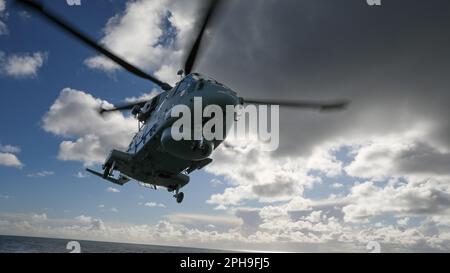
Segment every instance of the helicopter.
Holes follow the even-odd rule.
[[[184,105],[191,109],[194,105],[194,99],[200,97],[204,106],[216,105],[223,109],[230,105],[235,106],[251,104],[258,105],[277,105],[283,107],[325,110],[339,110],[347,107],[348,101],[340,100],[325,102],[294,100],[268,100],[244,98],[238,96],[237,92],[212,78],[193,71],[204,35],[218,9],[221,4],[222,0],[207,0],[203,9],[204,14],[198,25],[199,30],[189,51],[183,67],[177,74],[182,77],[175,87],[143,71],[120,57],[88,36],[71,24],[45,8],[42,4],[34,0],[17,0],[15,1],[41,16],[131,73],[139,77],[150,81],[163,91],[151,99],[129,103],[110,108],[100,108],[98,113],[102,115],[117,111],[129,111],[138,121],[139,129],[125,152],[115,149],[110,152],[102,166],[103,172],[85,169],[90,173],[115,184],[122,186],[131,180],[135,180],[145,186],[156,189],[160,187],[165,188],[172,193],[178,204],[183,202],[184,194],[180,190],[188,184],[190,180],[189,174],[202,169],[213,162],[210,155],[223,143],[221,139],[205,140],[174,140],[171,134],[171,128],[176,120],[168,114],[176,105]],[[119,172],[116,177],[113,172]],[[230,128],[224,128],[225,132]]]

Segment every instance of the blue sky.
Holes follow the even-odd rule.
[[[249,140],[235,140],[215,151],[213,164],[204,170],[191,175],[191,183],[183,190],[186,196],[182,205],[176,204],[168,191],[146,189],[133,182],[120,188],[83,172],[86,165],[98,168],[109,149],[125,147],[135,123],[128,115],[114,114],[111,119],[100,119],[93,110],[102,100],[113,103],[150,94],[156,87],[119,69],[89,49],[35,16],[12,7],[11,1],[0,1],[0,234],[28,235],[220,248],[300,251],[364,251],[368,241],[380,242],[384,251],[448,251],[450,236],[450,172],[450,150],[448,122],[448,57],[449,39],[441,35],[448,20],[448,3],[441,2],[431,5],[398,1],[371,8],[363,1],[284,1],[282,5],[276,1],[230,1],[220,23],[214,24],[214,33],[207,35],[208,45],[202,52],[197,69],[221,81],[247,97],[328,99],[347,98],[353,102],[346,112],[329,114],[283,110],[280,114],[280,149],[272,153],[261,151],[260,143]],[[48,6],[129,61],[171,83],[175,82],[187,47],[191,42],[200,1],[150,0],[131,1],[82,1],[81,6],[69,6],[63,1],[45,1]]]

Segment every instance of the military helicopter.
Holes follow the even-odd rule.
[[[174,86],[160,80],[136,67],[99,44],[72,25],[52,12],[46,9],[39,3],[33,0],[15,0],[20,4],[41,15],[49,21],[131,73],[139,77],[150,81],[161,88],[162,92],[152,99],[130,103],[107,109],[100,109],[98,113],[103,114],[115,111],[131,111],[140,124],[138,133],[134,137],[126,151],[112,150],[103,165],[103,172],[87,169],[87,171],[108,181],[121,186],[133,179],[146,186],[155,188],[162,187],[173,193],[178,204],[184,200],[184,193],[179,191],[190,182],[189,174],[208,165],[213,161],[210,157],[214,150],[222,144],[223,140],[215,139],[211,141],[203,140],[187,140],[175,141],[170,134],[174,120],[168,114],[174,106],[183,104],[192,109],[194,97],[201,97],[204,106],[211,105],[217,105],[224,109],[229,105],[235,106],[247,104],[264,105],[278,105],[284,107],[324,110],[337,110],[345,108],[348,103],[346,100],[324,102],[289,100],[271,100],[251,99],[239,97],[235,91],[209,77],[193,72],[203,36],[220,4],[221,0],[207,0],[204,9],[204,15],[199,23],[199,30],[192,46],[188,52],[183,69],[177,73],[183,78]],[[118,171],[118,177],[114,176],[114,171]]]

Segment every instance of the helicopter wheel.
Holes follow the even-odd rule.
[[[184,198],[184,194],[185,193],[181,192],[177,194],[176,193],[175,197],[178,204],[182,203],[182,202]]]

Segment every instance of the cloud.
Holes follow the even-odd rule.
[[[177,213],[168,215],[164,217],[172,223],[178,224],[182,224],[188,227],[195,228],[204,227],[210,224],[217,226],[215,227],[230,228],[240,226],[241,222],[239,218],[231,216],[221,216],[217,215],[197,214]]]
[[[222,185],[224,184],[221,180],[214,178],[212,179],[211,179],[210,183],[213,187],[217,187]]]
[[[28,53],[22,54],[16,54],[8,55],[3,58],[0,63],[0,72],[6,75],[15,77],[20,78],[32,77],[36,77],[38,72],[39,68],[41,68],[48,57],[48,53],[38,52],[32,54]]]
[[[242,220],[242,224],[240,227],[242,234],[249,235],[256,233],[263,222],[261,217],[260,215],[260,211],[259,209],[247,208],[239,208],[234,211],[234,215]]]
[[[121,191],[117,189],[112,187],[108,187],[106,190],[107,192],[112,193],[118,193]]]
[[[98,99],[87,93],[69,88],[66,88],[61,91],[60,95],[43,118],[43,122],[42,126],[44,130],[67,139],[60,144],[58,159],[66,161],[81,161],[86,165],[90,165],[104,162],[107,155],[112,149],[126,149],[128,144],[136,130],[136,122],[132,117],[126,118],[120,113],[113,113],[103,116],[99,115],[98,110],[101,106],[108,107],[112,107],[108,102]]]
[[[150,100],[159,94],[159,93],[160,92],[155,89],[153,89],[150,93],[146,94],[142,94],[141,96],[137,97],[129,97],[125,98],[125,101],[129,103],[137,102],[146,100]]]
[[[0,166],[12,167],[21,168],[23,167],[23,165],[17,157],[16,155],[9,153],[0,153]]]
[[[21,151],[20,147],[9,145],[1,145],[0,143],[0,152],[7,153],[17,154],[21,152]]]
[[[402,218],[398,220],[397,219],[397,224],[404,226],[408,225],[408,223],[410,219],[409,217],[404,217],[406,218]]]
[[[152,208],[157,207],[164,208],[167,206],[161,203],[149,202],[148,202],[144,204],[144,206]]]
[[[162,60],[164,48],[156,45],[162,33],[160,27],[161,19],[167,12],[166,8],[168,1],[136,1],[127,3],[125,11],[110,18],[104,30],[105,35],[101,40],[102,43],[121,56],[126,56],[129,61],[139,66],[147,68],[151,67],[156,68]],[[113,71],[118,69],[119,67],[102,56],[88,58],[85,62],[88,67],[108,71]],[[131,41],[133,44],[133,48],[128,47]]]
[[[10,145],[2,145],[0,142],[0,166],[22,168],[23,166],[22,162],[18,159],[17,154],[21,152],[21,150],[19,147]]]
[[[6,4],[4,0],[0,0],[0,13],[3,13],[4,12],[6,8]]]
[[[446,156],[446,150],[430,141],[428,137],[435,128],[421,125],[409,130],[383,137],[373,137],[362,140],[351,139],[326,146],[314,151],[312,155],[293,158],[285,156],[279,157],[269,157],[267,153],[256,151],[254,144],[238,145],[238,143],[225,144],[218,158],[221,165],[211,164],[206,171],[223,176],[228,180],[230,186],[221,193],[212,195],[208,202],[220,209],[231,208],[237,217],[241,217],[245,224],[239,228],[240,234],[251,237],[262,236],[265,241],[272,241],[280,245],[284,242],[299,242],[327,248],[337,244],[343,250],[359,241],[362,245],[373,239],[392,251],[403,249],[410,251],[428,251],[432,249],[447,249],[442,244],[447,241],[448,225],[443,218],[450,212],[450,183],[448,170],[437,165],[425,164],[411,168],[411,164],[420,162],[422,156],[432,157],[436,155]],[[278,199],[279,195],[293,190],[276,180],[289,175],[308,177],[311,182],[296,194],[288,195],[283,199]],[[330,197],[315,199],[307,196],[320,186],[320,194],[330,192]],[[247,206],[252,199],[262,202],[262,207],[254,208]],[[297,169],[286,163],[279,168],[279,164],[290,161],[301,167]],[[329,162],[333,164],[321,164],[320,168],[308,162]],[[347,186],[337,182],[329,182],[336,180],[349,181]],[[440,229],[431,229],[431,225],[446,226]],[[361,178],[374,180],[363,182],[356,182]],[[431,230],[428,234],[424,234],[424,229]],[[277,179],[271,180],[271,175]],[[338,192],[337,196],[331,192]]]
[[[261,202],[272,202],[287,201],[298,195],[302,195],[306,188],[310,188],[321,181],[320,177],[314,176],[309,173],[313,170],[329,176],[335,176],[341,172],[341,163],[334,158],[328,151],[323,152],[324,148],[317,149],[310,158],[296,156],[282,157],[275,157],[269,152],[264,152],[261,148],[262,144],[255,140],[241,141],[231,138],[229,138],[223,146],[219,147],[213,156],[214,162],[206,168],[206,171],[219,176],[224,176],[233,187],[229,187],[221,194],[214,194],[207,202],[210,204],[215,204],[222,209],[229,205],[239,205],[248,200],[257,200]],[[318,166],[316,162],[324,162]]]
[[[86,174],[83,172],[80,171],[76,173],[75,176],[76,177],[80,179],[82,179],[88,177],[87,174]]]
[[[382,180],[391,177],[405,176],[412,177],[437,177],[450,176],[450,153],[448,149],[433,141],[432,137],[434,132],[433,128],[428,128],[423,126],[418,128],[412,128],[408,131],[372,139],[361,145],[353,151],[356,154],[355,159],[344,169],[348,174],[358,177],[377,180]]]
[[[40,178],[45,177],[52,176],[56,173],[52,171],[39,171],[41,172],[32,173],[27,175],[28,177],[33,178]]]
[[[258,216],[258,212],[254,210],[249,210],[240,214],[246,221],[230,220],[234,218],[201,216],[189,217],[172,216],[176,219],[180,219],[187,224],[174,222],[171,218],[152,224],[110,223],[94,217],[82,215],[70,219],[58,218],[51,218],[45,214],[0,214],[0,233],[7,235],[20,235],[120,242],[131,242],[143,244],[179,245],[186,247],[205,247],[209,248],[242,250],[249,249],[271,251],[305,251],[322,252],[327,251],[340,252],[353,251],[366,252],[366,245],[368,241],[376,241],[380,243],[383,252],[398,251],[426,251],[430,252],[447,251],[450,241],[449,225],[442,220],[434,218],[428,218],[419,227],[404,227],[400,229],[393,225],[366,227],[344,227],[337,219],[323,215],[317,212],[310,213],[302,220],[293,220],[288,218],[278,217],[269,219],[264,216]],[[242,229],[245,226],[258,226],[257,230]],[[226,225],[220,232],[216,225]]]
[[[6,4],[4,0],[0,0],[0,36],[3,35],[9,34],[8,28],[7,26],[2,20],[8,17],[8,15],[6,12]]]
[[[181,62],[186,46],[192,39],[190,34],[193,29],[195,24],[196,12],[198,10],[199,2],[191,2],[188,4],[181,1],[166,0],[160,1],[151,1],[141,0],[137,1],[129,1],[126,5],[125,10],[109,19],[103,31],[104,34],[100,42],[119,55],[124,57],[132,63],[147,70],[155,72],[155,75],[165,81],[173,83],[178,80],[176,73],[181,66]],[[98,69],[108,72],[112,72],[120,68],[102,56],[97,56],[86,59],[85,63],[89,68]],[[128,46],[133,43],[133,47]]]
[[[428,181],[404,183],[400,181],[391,182],[388,186],[382,187],[378,187],[372,182],[367,182],[354,186],[351,191],[349,197],[353,199],[352,203],[343,208],[346,221],[355,222],[366,221],[372,217],[388,213],[394,214],[398,217],[406,216],[431,215],[439,215],[448,213],[450,210],[450,185],[449,181],[427,180]]]
[[[450,208],[450,177],[446,172],[440,171],[436,172],[431,168],[403,168],[404,164],[402,160],[410,161],[410,150],[415,150],[417,146],[411,144],[410,140],[415,140],[417,135],[408,133],[400,136],[394,135],[389,138],[366,140],[367,144],[356,144],[351,152],[343,155],[349,144],[344,142],[338,148],[330,146],[328,152],[321,151],[318,155],[342,154],[332,158],[336,166],[346,166],[338,172],[317,171],[310,166],[298,173],[309,177],[313,182],[297,194],[289,196],[285,199],[275,198],[288,187],[275,181],[269,184],[261,184],[265,191],[255,188],[260,181],[266,181],[271,175],[264,173],[261,178],[257,175],[265,170],[274,171],[280,160],[265,164],[266,157],[257,152],[249,160],[250,153],[238,153],[246,150],[235,145],[227,147],[225,153],[230,153],[234,159],[229,161],[230,170],[212,165],[207,171],[219,172],[230,180],[231,187],[226,188],[222,194],[213,194],[207,202],[220,209],[231,208],[247,224],[240,229],[243,235],[255,235],[265,231],[264,236],[279,243],[286,241],[328,245],[338,242],[342,243],[363,242],[372,238],[396,248],[403,244],[414,250],[422,249],[424,240],[426,247],[443,247],[440,243],[436,246],[433,241],[433,236],[440,236],[440,242],[446,241],[446,230],[439,230],[431,235],[423,235],[421,229],[424,222],[433,217],[448,215]],[[360,156],[374,143],[382,143],[388,147],[401,147],[392,153],[382,153],[375,156]],[[243,154],[248,159],[244,169],[255,168],[251,163],[258,162],[262,169],[252,172],[250,176],[241,172],[239,161]],[[331,193],[329,197],[316,199],[307,196],[320,185],[320,194],[338,192],[338,196]],[[415,224],[405,229],[404,220],[399,223],[390,219],[402,219],[406,217],[415,219]],[[309,166],[310,158],[301,156],[295,162],[302,166]],[[341,183],[329,183],[335,179],[350,181],[348,194]],[[352,172],[354,164],[364,161],[367,166],[356,173]],[[262,208],[247,207],[251,199],[264,203]],[[285,166],[281,169],[288,174],[294,174],[293,169]],[[433,218],[436,225],[445,225],[441,218]],[[357,182],[360,177],[371,178],[375,181]],[[370,231],[357,235],[361,228],[370,228]],[[385,164],[377,164],[380,159],[389,161]],[[420,130],[421,134],[428,134],[429,130]],[[310,156],[317,162],[317,154]],[[406,145],[398,145],[399,140]]]
[[[100,231],[105,229],[104,222],[100,219],[94,218],[89,216],[81,215],[74,218],[75,222],[73,226],[72,227],[76,229],[80,228],[85,231]]]
[[[4,35],[9,33],[8,29],[6,24],[0,20],[0,35]]]
[[[41,213],[43,214],[33,214],[31,215],[31,219],[36,222],[43,222],[48,220],[48,217],[46,213]]]

